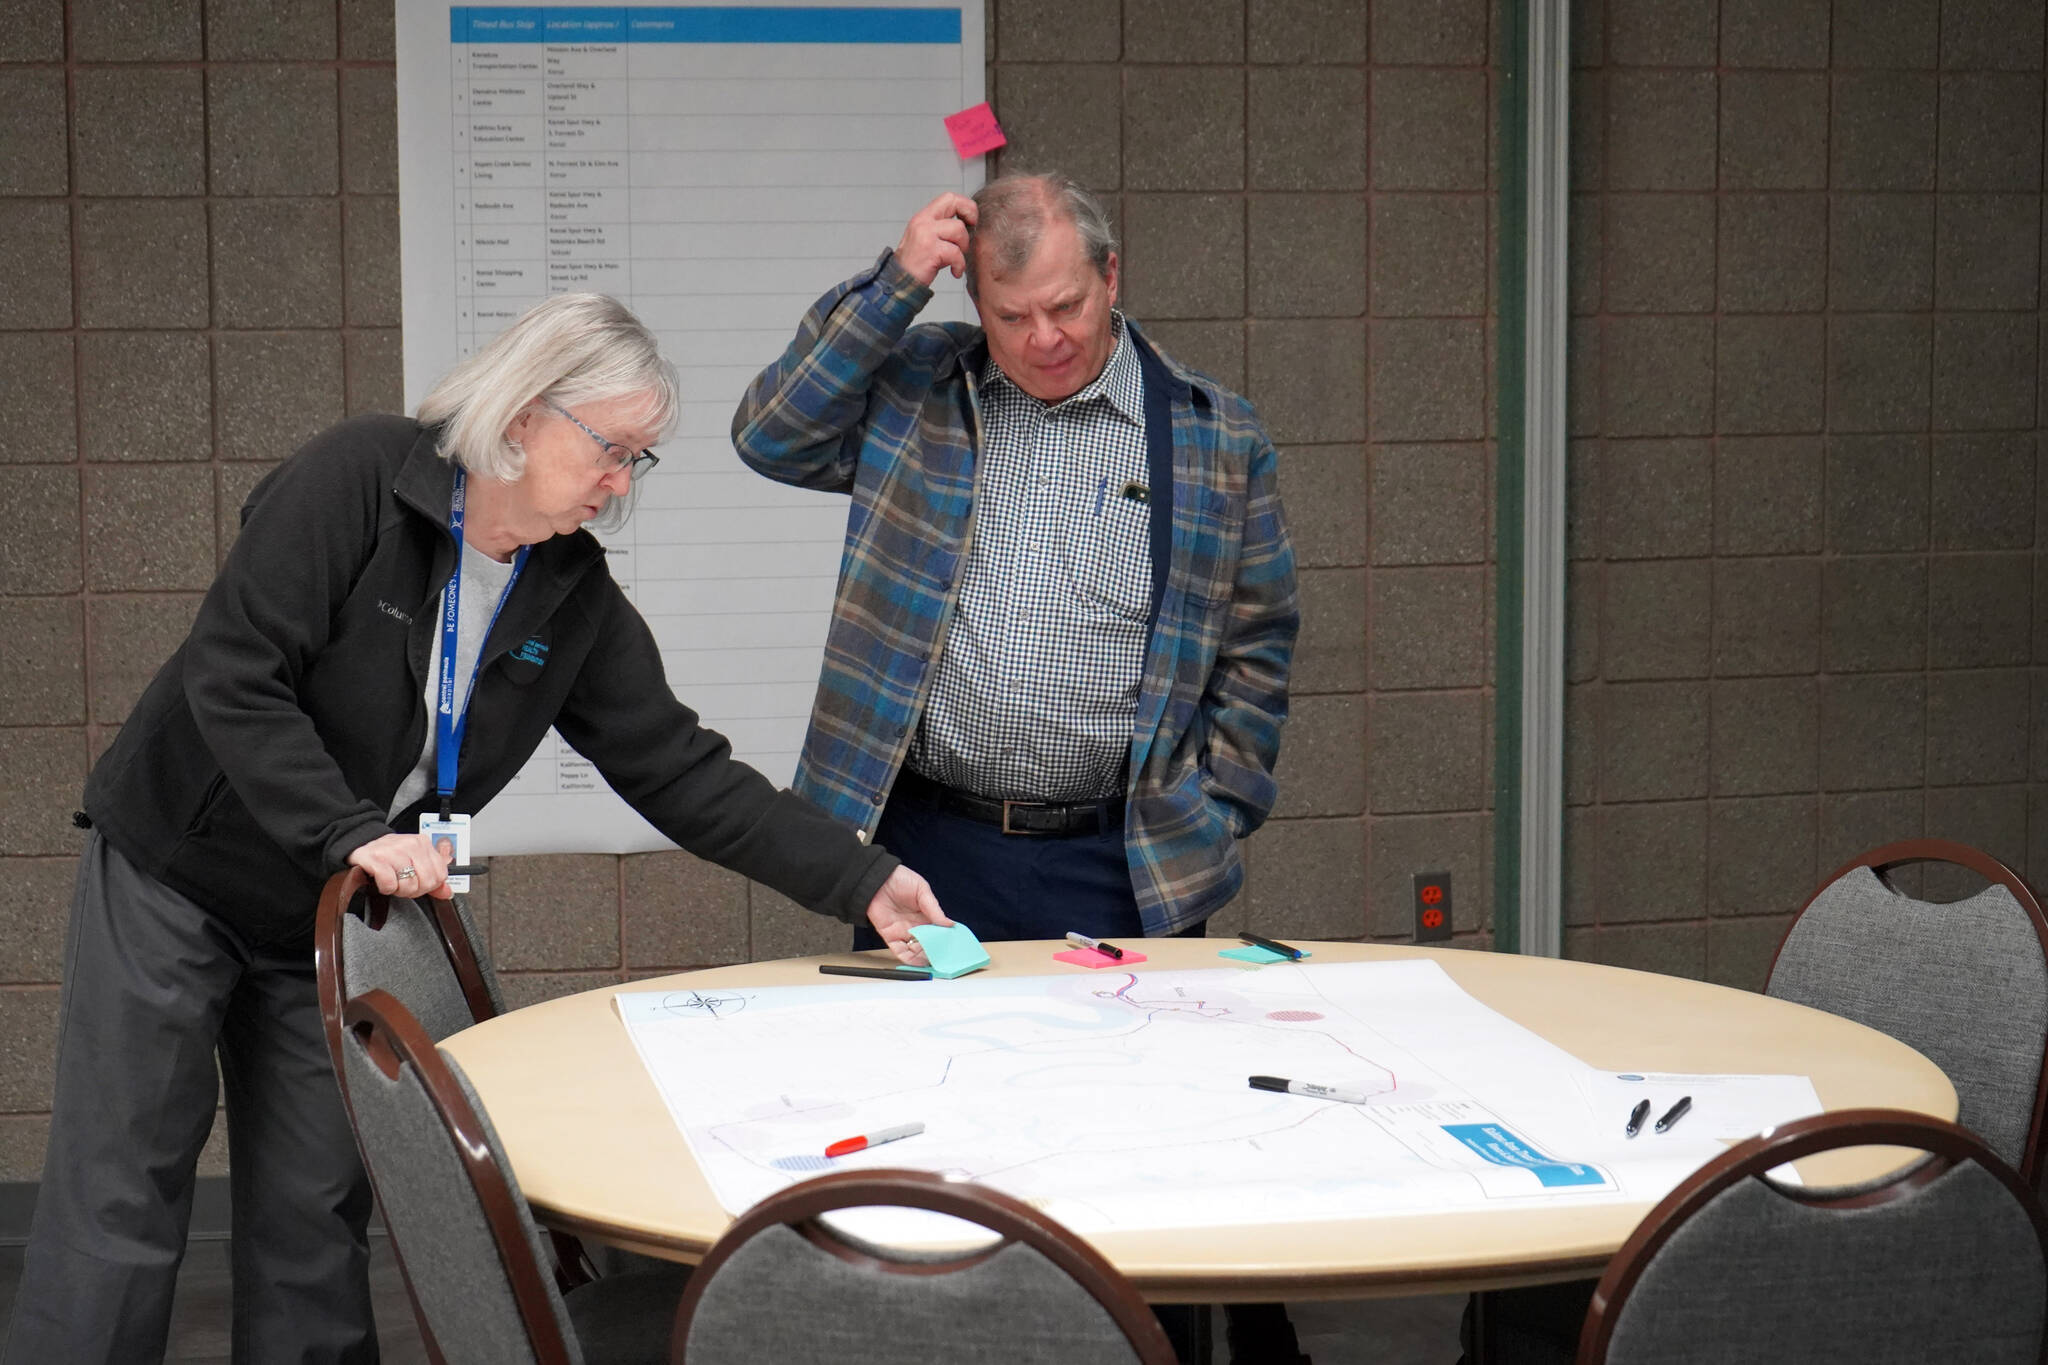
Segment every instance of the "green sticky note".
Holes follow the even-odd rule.
[[[989,965],[991,958],[973,932],[963,923],[956,922],[950,926],[916,925],[910,931],[923,949],[936,978],[954,978]]]
[[[1259,965],[1296,960],[1267,948],[1255,945],[1246,945],[1239,947],[1220,951],[1219,956]],[[1313,955],[1304,951],[1300,958],[1305,959]]]

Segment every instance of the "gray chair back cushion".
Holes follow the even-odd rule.
[[[1773,970],[1766,993],[1855,1020],[1910,1045],[1939,1066],[1959,1092],[1959,1123],[1979,1134],[2001,1158],[2018,1168],[2024,1154],[2048,1031],[2048,964],[2030,917],[2003,886],[1994,885],[1969,899],[1945,905],[1920,901],[1891,890],[1869,867],[1858,867],[1825,888],[1796,922]]]
[[[429,1037],[438,1042],[475,1022],[458,980],[426,909],[408,898],[393,897],[383,927],[372,931],[356,914],[341,915],[342,999],[351,999],[375,988],[388,991],[414,1014]],[[454,902],[482,972],[493,1005],[502,1013],[504,1005],[487,952],[463,897]]]
[[[971,1268],[940,1274],[898,1274],[851,1264],[810,1242],[787,1224],[775,1224],[751,1239],[711,1276],[691,1321],[685,1356],[690,1365],[807,1365],[901,1365],[905,1362],[945,1362],[949,1365],[1134,1365],[1138,1358],[1113,1318],[1089,1292],[1033,1249],[1015,1242]]]
[[[525,1365],[536,1360],[495,1239],[437,1106],[411,1066],[402,1067],[397,1078],[385,1077],[350,1033],[343,1039],[348,1089],[358,1135],[391,1236],[403,1260],[418,1308],[451,1365]],[[440,1054],[482,1123],[491,1153],[512,1190],[523,1229],[573,1361],[583,1360],[522,1196],[483,1106],[454,1059]]]
[[[1795,1202],[1754,1177],[1729,1188],[1684,1223],[1657,1253],[1622,1306],[1607,1357],[1609,1365],[1750,1365],[1764,1361],[1889,1365],[1968,1362],[1974,1365],[2039,1365],[2048,1301],[2048,1270],[2037,1234],[2025,1210],[2003,1184],[1976,1163],[1962,1163],[1902,1199],[1859,1209],[1826,1209]]]

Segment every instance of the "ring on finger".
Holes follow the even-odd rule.
[[[397,875],[401,880],[418,876],[414,867],[407,866],[398,870]]]

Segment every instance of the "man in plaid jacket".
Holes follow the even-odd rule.
[[[985,939],[1193,934],[1243,886],[1239,845],[1269,814],[1298,613],[1294,562],[1276,486],[1276,452],[1247,401],[1172,361],[1116,309],[1119,261],[1103,209],[1068,178],[1054,175],[1001,177],[972,198],[944,193],[910,219],[898,247],[815,303],[782,356],[753,381],[732,422],[734,445],[750,468],[789,485],[851,494],[852,503],[822,674],[794,787],[918,868],[943,902]],[[1280,1309],[1230,1313],[1233,1357],[1295,1361],[1294,1337]],[[983,324],[913,324],[942,269],[964,277]],[[1167,1322],[1190,1356],[1192,1329]]]

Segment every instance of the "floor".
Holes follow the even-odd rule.
[[[1317,1365],[1449,1365],[1458,1358],[1457,1325],[1463,1302],[1461,1295],[1351,1303],[1308,1303],[1289,1308],[1303,1349]],[[194,1240],[182,1268],[167,1360],[177,1365],[223,1365],[230,1360],[228,1334],[228,1242],[217,1240]],[[426,1365],[426,1359],[387,1240],[373,1238],[372,1283],[385,1365]],[[0,1320],[11,1314],[22,1263],[20,1247],[0,1247]]]

